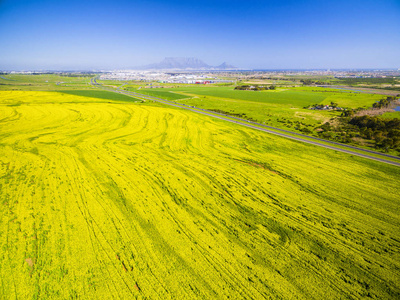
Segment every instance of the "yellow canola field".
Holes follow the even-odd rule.
[[[369,297],[383,299],[394,299],[400,295],[399,168],[287,140],[185,111],[143,104],[122,103],[49,92],[0,92],[0,298],[5,299],[257,299],[273,298],[296,299],[337,299]]]

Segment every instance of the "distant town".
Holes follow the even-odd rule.
[[[388,78],[400,76],[400,69],[374,70],[332,70],[328,69],[324,70],[197,70],[173,69],[171,70],[118,70],[108,71],[104,70],[96,71],[73,71],[51,70],[40,70],[14,71],[6,70],[0,71],[0,75],[11,74],[38,74],[63,74],[67,76],[70,74],[76,76],[87,76],[93,74],[100,74],[100,80],[141,81],[146,82],[153,81],[157,81],[161,83],[204,84],[223,83],[232,83],[239,80],[260,79],[278,78],[281,77],[287,79],[293,77],[293,79],[300,76],[304,77],[327,76],[337,78]]]
[[[116,80],[127,81],[131,80],[148,82],[149,81],[157,81],[161,83],[171,83],[194,84],[201,84],[224,83],[231,83],[235,80],[224,80],[217,77],[215,73],[205,73],[201,72],[199,73],[193,72],[189,73],[171,72],[138,71],[114,71],[101,74],[99,80]]]

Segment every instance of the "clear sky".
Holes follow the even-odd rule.
[[[196,57],[211,65],[218,65],[224,61],[242,68],[272,69],[311,68],[400,68],[400,0],[301,0],[291,1],[249,0],[245,1],[227,0],[175,0],[171,1],[151,0],[112,0],[78,0],[0,0],[0,70],[21,69],[103,69],[128,68],[161,61],[165,57]]]

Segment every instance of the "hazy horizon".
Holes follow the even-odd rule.
[[[3,42],[0,51],[0,70],[93,70],[128,69],[162,61],[166,57],[195,57],[210,65],[216,66],[226,62],[242,69],[400,69],[400,33],[400,2],[395,0],[371,1],[324,1],[317,4],[313,1],[229,1],[225,0],[193,2],[185,1],[127,1],[123,0],[109,1],[67,1],[63,2],[43,0],[34,1],[14,0],[2,0],[0,4],[0,38]]]

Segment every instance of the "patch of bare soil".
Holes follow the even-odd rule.
[[[387,112],[393,112],[396,110],[389,108],[383,108],[379,109],[373,109],[363,110],[358,112],[353,116],[366,116],[366,115],[370,116],[374,116],[381,115]]]
[[[370,116],[374,116],[381,115],[387,112],[394,112],[396,107],[399,106],[400,106],[400,101],[395,101],[391,103],[390,102],[390,106],[386,108],[374,108],[363,110],[360,111],[355,114],[355,116],[366,116],[366,115]]]
[[[26,258],[25,260],[27,264],[31,267],[33,267],[34,263],[32,259],[33,258]]]

